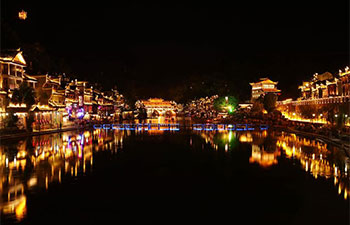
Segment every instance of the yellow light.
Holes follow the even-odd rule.
[[[11,102],[11,104],[10,102],[8,107],[11,108],[26,108],[27,107],[25,103],[19,103],[15,104]]]
[[[19,12],[18,15],[19,19],[24,20],[26,20],[27,16],[27,12],[23,10]]]
[[[17,220],[19,221],[23,219],[26,213],[26,198],[24,195],[20,202],[16,207],[15,212]]]

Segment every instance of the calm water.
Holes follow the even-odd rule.
[[[349,224],[349,160],[343,151],[314,140],[306,139],[293,134],[272,131],[254,132],[203,132],[187,130],[175,131],[136,131],[93,130],[89,131],[77,131],[46,135],[17,140],[1,141],[0,150],[0,192],[1,224],[21,223],[28,224],[108,224],[114,222],[124,224],[176,224],[190,222],[197,224],[201,222],[211,221],[215,224],[237,223],[243,219],[244,224]]]

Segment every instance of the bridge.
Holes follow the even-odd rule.
[[[186,129],[191,129],[197,131],[245,131],[262,130],[266,130],[269,128],[268,125],[263,124],[259,125],[249,124],[195,124],[188,126],[181,126],[177,123],[169,123],[165,124],[157,123],[159,124],[147,123],[142,124],[138,123],[136,124],[95,124],[93,129],[103,129],[126,130],[136,130],[140,131],[141,130],[145,131],[158,130],[179,131],[180,127]]]

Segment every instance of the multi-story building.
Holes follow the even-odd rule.
[[[9,112],[19,116],[22,124],[26,122],[29,115],[34,114],[34,130],[56,129],[67,124],[73,124],[76,119],[96,119],[105,118],[112,119],[117,117],[125,105],[123,96],[116,90],[102,92],[96,89],[92,86],[88,86],[88,81],[79,81],[76,79],[72,81],[64,74],[58,76],[42,75],[31,75],[25,74],[26,61],[24,60],[21,49],[13,50],[1,51],[0,58],[0,128],[3,128],[5,119]],[[31,108],[24,103],[12,103],[11,100],[14,90],[20,87],[23,82],[34,89],[36,102]]]
[[[92,86],[90,87],[85,87],[84,89],[83,106],[85,114],[90,118],[90,117],[93,113],[93,91],[94,91]]]
[[[277,102],[278,108],[286,118],[301,121],[323,123],[332,123],[342,121],[346,126],[350,126],[350,118],[349,120],[350,112],[349,108],[350,100],[350,72],[349,67],[346,67],[344,71],[340,70],[338,74],[334,75],[330,72],[326,72],[322,74],[314,74],[310,80],[302,83],[299,87],[301,91],[300,97],[296,100],[289,99]]]
[[[349,97],[350,95],[350,71],[349,67],[346,67],[344,71],[340,70],[339,71],[339,75],[337,84],[338,86],[338,93],[340,96],[344,96]]]
[[[253,102],[259,98],[261,96],[263,96],[267,94],[268,93],[273,93],[279,96],[281,91],[277,89],[277,86],[278,82],[271,81],[269,78],[261,78],[259,82],[254,83],[250,83],[250,84],[252,87],[252,92],[251,101]]]
[[[60,77],[54,77],[47,74],[45,75],[32,75],[32,77],[36,78],[38,82],[37,86],[35,90],[37,97],[37,104],[33,105],[31,111],[35,112],[34,117],[34,130],[51,129],[61,127],[64,125],[64,118],[66,115],[65,106],[65,92],[61,85]]]
[[[84,95],[85,85],[88,83],[84,81],[79,81],[76,79],[66,85],[65,91],[66,95],[66,106],[69,116],[70,119],[81,119],[83,118],[85,114],[84,105]]]
[[[98,112],[101,118],[110,118],[114,117],[114,99],[113,92],[109,91],[104,91],[106,92],[101,92],[101,94],[99,97],[98,102],[99,106],[99,110]]]
[[[156,116],[167,116],[176,115],[177,111],[176,103],[173,101],[167,101],[163,99],[157,98],[151,98],[147,100],[141,100],[136,103],[135,104],[137,108],[145,108],[147,113],[148,118],[149,117]]]
[[[342,103],[349,102],[350,92],[350,72],[349,67],[346,67],[344,71],[340,70],[338,74],[334,75],[328,72],[321,74],[314,74],[312,80],[305,82],[298,87],[301,91],[301,97],[297,100],[299,100],[300,104],[319,104],[338,103]]]
[[[23,57],[22,53],[23,52],[19,49],[15,50],[11,50],[3,51],[1,52],[0,61],[1,68],[0,73],[0,86],[1,90],[8,91],[9,89],[12,90],[19,87],[19,86],[23,81],[24,74],[25,72],[24,68],[26,67],[26,62]]]
[[[7,50],[1,51],[0,56],[0,127],[4,126],[3,122],[9,111],[16,114],[20,118],[20,123],[25,124],[25,118],[28,114],[26,112],[28,108],[25,104],[15,104],[11,103],[11,99],[13,90],[19,88],[22,83],[25,82],[30,86],[36,89],[37,81],[34,77],[28,76],[25,72],[26,62],[23,56],[23,52],[19,49],[14,50]]]

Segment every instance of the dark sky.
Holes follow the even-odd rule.
[[[198,74],[213,76],[220,73],[225,79],[234,81],[238,84],[234,87],[249,90],[249,82],[257,81],[259,77],[268,77],[279,82],[279,87],[284,93],[283,97],[297,96],[297,85],[303,80],[309,79],[315,71],[321,73],[326,71],[335,72],[349,65],[349,1],[281,1],[277,2],[261,1],[234,1],[230,4],[213,1],[209,3],[192,3],[177,1],[158,3],[126,1],[115,3],[111,1],[55,1],[1,0],[1,18],[20,32],[28,42],[41,42],[50,53],[64,58],[78,77],[101,82],[106,88],[116,84],[123,92],[132,86],[138,88],[143,97],[154,96],[166,96],[167,90],[190,76]],[[28,12],[28,20],[22,21],[17,20],[17,14],[22,8]]]

